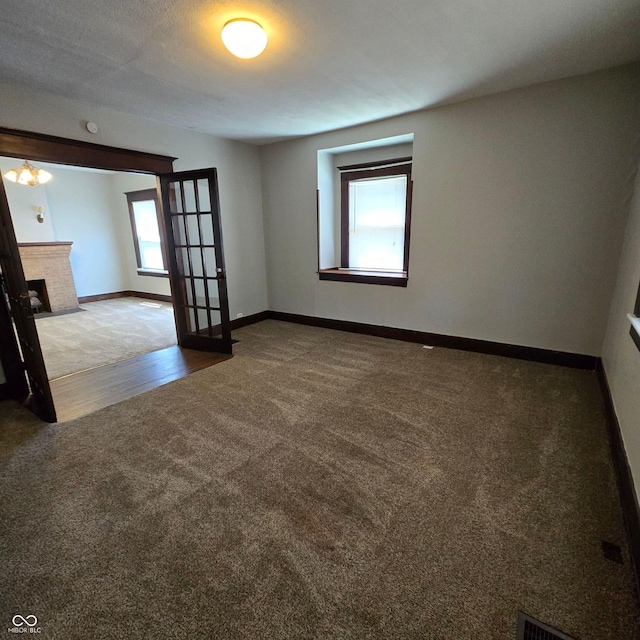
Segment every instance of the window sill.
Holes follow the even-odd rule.
[[[406,272],[365,271],[350,269],[335,269],[325,269],[318,271],[319,279],[329,281],[356,282],[368,284],[385,285],[390,286],[407,287],[408,277]]]
[[[164,277],[168,277],[168,271],[164,270],[157,270],[137,268],[137,274],[143,276]]]
[[[640,351],[640,317],[637,317],[631,314],[628,315],[631,322],[630,334],[634,342]]]

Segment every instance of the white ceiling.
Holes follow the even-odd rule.
[[[353,125],[428,107],[640,60],[640,2],[633,0],[111,0],[102,3],[83,0],[2,0],[0,31],[0,76],[83,102],[217,135],[260,143]],[[219,33],[225,21],[243,15],[261,21],[271,39],[263,55],[249,62],[236,59],[223,48]]]

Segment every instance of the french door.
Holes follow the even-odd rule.
[[[178,344],[183,347],[198,350],[231,353],[232,349],[227,290],[221,227],[217,172],[215,168],[159,175],[159,187],[163,213],[168,268],[176,321]]]
[[[5,372],[7,379],[21,387],[25,372],[31,396],[27,407],[43,420],[50,423],[56,422],[55,410],[29,296],[4,186],[0,177],[0,264],[9,305],[20,347],[22,365],[18,360],[17,365],[24,367],[24,373],[20,372],[15,377],[15,372]],[[13,331],[10,323],[1,322],[3,332]],[[10,345],[12,336],[6,334],[3,341]],[[5,296],[0,286],[0,295]],[[0,300],[0,304],[5,305],[5,300]],[[1,310],[6,319],[5,309]]]

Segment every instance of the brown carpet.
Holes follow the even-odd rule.
[[[514,638],[517,610],[522,610],[583,640],[638,640],[640,636],[628,555],[606,437],[602,402],[594,373],[445,349],[424,350],[418,345],[269,321],[240,329],[233,359],[92,415],[57,426],[40,426],[13,403],[2,403],[0,474],[1,533],[0,622],[6,627],[14,614],[37,616],[44,638],[374,639],[492,640]],[[601,540],[623,545],[624,566],[602,558]]]
[[[83,304],[80,306],[85,312],[45,317],[36,317],[36,326],[41,344],[48,376],[52,380],[68,374],[111,363],[173,345],[177,343],[172,304],[132,297],[126,297]]]

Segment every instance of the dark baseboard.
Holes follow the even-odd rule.
[[[235,319],[230,321],[230,327],[231,331],[253,324],[263,321],[268,319],[268,311],[264,311],[244,317]],[[220,335],[222,330],[222,324],[212,325],[211,329],[214,336]],[[209,335],[209,329],[205,328],[200,330],[199,334],[205,336],[205,337]],[[233,340],[232,342],[238,342],[238,340]]]
[[[623,511],[625,526],[627,534],[632,564],[636,580],[636,589],[640,588],[640,508],[622,436],[605,370],[600,359],[597,373],[603,395],[606,414],[610,447]]]
[[[8,383],[2,383],[4,384],[0,384],[0,401],[8,400],[11,399],[10,386]]]
[[[592,370],[596,369],[598,358],[594,356],[549,350],[545,349],[500,343],[469,338],[458,337],[412,330],[323,318],[273,311],[268,311],[268,317],[277,320],[374,336],[455,349],[482,353],[558,365],[581,369]]]
[[[121,291],[80,297],[78,299],[79,304],[94,302],[125,297],[135,297],[167,302],[172,302],[171,296],[167,295],[133,291]]]
[[[172,303],[172,298],[170,295],[150,293],[133,291],[126,292],[127,297],[135,297],[153,300],[165,302]]]
[[[403,341],[514,358],[589,370],[595,370],[598,365],[598,357],[509,344],[425,332],[398,328],[309,316],[268,310],[230,321],[231,329],[235,330],[268,319],[272,319],[305,325],[326,328]],[[78,299],[80,303],[127,296],[138,297],[171,302],[171,296],[130,291],[125,291]]]
[[[86,296],[78,297],[78,303],[81,304],[94,302],[112,299],[118,298],[125,297],[126,292],[114,292],[112,293],[108,293]]]
[[[269,319],[270,317],[270,311],[263,311],[244,317],[235,319],[230,321],[231,330],[234,330]]]

